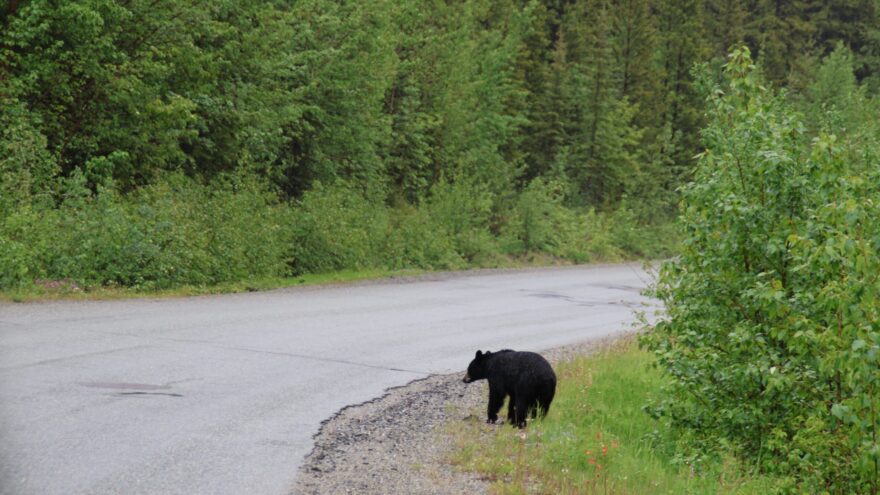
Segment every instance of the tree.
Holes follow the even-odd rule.
[[[702,116],[703,102],[695,90],[693,83],[692,70],[694,64],[705,59],[708,52],[704,32],[703,5],[701,0],[659,0],[655,6],[662,41],[658,55],[662,66],[662,126],[666,135],[659,152],[670,171],[664,174],[670,181],[667,189],[673,189],[688,178],[694,157],[699,149],[698,130],[703,124]]]
[[[830,493],[877,493],[879,488],[877,447],[880,334],[877,240],[880,233],[877,167],[866,170],[849,158],[876,147],[876,141],[839,144],[835,136],[825,134],[813,139],[785,101],[766,87],[745,48],[735,51],[726,67],[723,85],[709,88],[710,122],[702,134],[707,150],[701,154],[694,180],[684,188],[680,222],[685,241],[681,257],[664,265],[656,290],[668,314],[644,340],[671,381],[666,397],[650,410],[689,432],[703,451],[716,449],[722,438],[762,470],[780,475],[783,492],[798,492],[819,487]]]
[[[749,16],[748,3],[741,0],[706,0],[705,5],[706,32],[711,36],[713,41],[712,54],[719,57],[725,57],[733,47],[740,44],[744,41],[746,33],[746,24]]]
[[[639,162],[636,150],[641,134],[632,124],[633,110],[621,93],[621,86],[616,76],[609,3],[600,1],[587,2],[567,11],[562,30],[563,39],[573,40],[568,46],[568,73],[564,83],[562,103],[571,109],[564,113],[568,117],[563,121],[570,146],[561,157],[567,162],[560,164],[574,183],[584,204],[602,207],[613,207],[631,187],[639,169]]]

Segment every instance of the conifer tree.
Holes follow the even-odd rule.
[[[578,5],[567,11],[562,30],[564,38],[572,40],[568,53],[569,58],[564,103],[571,107],[565,125],[570,144],[563,157],[568,161],[563,166],[579,192],[583,203],[599,207],[613,207],[632,185],[632,179],[638,175],[638,159],[635,151],[640,134],[632,124],[633,110],[624,97],[615,71],[611,15],[608,2],[596,0]]]
[[[443,31],[447,24],[444,6],[440,4],[408,1],[401,2],[394,15],[393,23],[398,33],[393,51],[396,55],[395,77],[385,96],[384,111],[391,121],[391,135],[385,154],[386,169],[393,194],[400,195],[411,202],[418,202],[437,179],[440,165],[437,158],[439,117],[436,107],[437,85],[442,74],[437,64],[439,58],[438,45],[443,39]]]
[[[752,15],[746,29],[746,38],[749,44],[757,53],[757,58],[767,79],[777,84],[784,84],[792,65],[800,58],[811,53],[815,48],[814,40],[818,30],[812,18],[820,8],[820,0],[755,0],[751,7]]]
[[[659,52],[662,68],[663,127],[666,134],[661,153],[671,170],[663,175],[671,181],[666,188],[673,189],[685,179],[693,163],[693,159],[699,148],[699,136],[698,131],[702,124],[703,99],[696,93],[691,72],[694,64],[705,59],[709,51],[704,29],[704,10],[702,0],[658,0],[654,10],[658,17],[660,34],[662,41]]]
[[[716,57],[726,57],[732,47],[744,41],[746,25],[748,18],[747,2],[740,0],[706,0],[705,9],[706,32],[712,37],[712,55]]]
[[[661,71],[656,59],[660,41],[655,20],[648,0],[615,0],[609,8],[612,17],[611,44],[614,61],[615,75],[620,94],[634,107],[633,123],[643,131],[643,146],[653,149],[659,132],[662,112],[661,84]]]
[[[563,138],[559,113],[558,89],[560,64],[564,64],[560,57],[564,58],[565,44],[559,33],[559,24],[558,11],[548,7],[547,2],[541,2],[534,5],[524,37],[522,49],[517,59],[516,76],[522,88],[526,91],[527,97],[524,112],[527,122],[522,129],[522,151],[527,164],[523,179],[527,182],[548,172]]]
[[[823,3],[814,17],[817,33],[817,42],[823,53],[827,54],[836,49],[837,43],[841,42],[855,54],[856,74],[859,79],[877,77],[880,72],[880,4],[875,0],[830,0]]]

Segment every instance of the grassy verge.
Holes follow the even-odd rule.
[[[296,277],[268,277],[203,286],[189,285],[168,289],[157,290],[123,287],[102,287],[81,289],[71,282],[63,281],[49,285],[37,284],[0,292],[0,302],[25,302],[49,300],[104,300],[149,297],[181,297],[202,295],[252,292],[292,287],[356,282],[366,280],[375,280],[396,277],[416,276],[427,272],[423,270],[377,270],[346,270],[321,274],[306,274]]]
[[[545,493],[551,494],[760,494],[773,492],[773,480],[747,474],[740,463],[731,456],[702,464],[699,472],[678,458],[679,442],[671,431],[642,411],[642,406],[662,387],[663,379],[650,365],[652,357],[628,341],[596,356],[579,358],[556,367],[559,380],[556,398],[546,419],[531,424],[527,430],[485,425],[479,420],[468,421],[456,434],[457,448],[450,461],[461,469],[478,473],[491,482],[490,493],[499,494]]]
[[[12,289],[0,290],[0,302],[25,302],[63,300],[106,300],[149,297],[154,298],[180,297],[262,291],[292,287],[350,283],[368,280],[378,280],[401,277],[413,277],[437,271],[425,269],[404,269],[400,270],[380,269],[336,270],[328,273],[306,274],[294,277],[263,277],[231,282],[226,282],[210,285],[187,285],[166,289],[149,289],[138,287],[109,286],[80,288],[74,282],[67,280],[50,281],[50,283],[38,282]],[[493,268],[505,268],[509,269],[574,265],[570,261],[552,257],[538,253],[525,257],[505,258],[490,266],[473,266],[464,269]]]

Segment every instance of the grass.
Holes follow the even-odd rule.
[[[559,380],[556,397],[547,418],[530,424],[526,430],[487,425],[476,419],[454,426],[457,448],[450,460],[462,470],[476,472],[490,482],[490,493],[499,494],[722,494],[764,494],[773,492],[774,480],[747,473],[742,464],[732,457],[704,462],[698,471],[678,458],[681,441],[664,425],[648,416],[641,408],[662,388],[663,377],[650,366],[652,357],[629,340],[593,357],[582,357],[557,366]]]
[[[149,297],[162,298],[263,291],[290,287],[334,284],[399,277],[416,276],[426,272],[422,270],[345,270],[323,274],[307,274],[295,277],[273,277],[222,283],[214,285],[196,286],[188,285],[170,289],[150,290],[126,287],[101,287],[80,289],[68,283],[59,284],[60,287],[47,287],[36,284],[0,292],[0,301],[11,302],[24,302],[54,300],[104,300]]]
[[[345,270],[327,273],[309,274],[293,277],[269,277],[222,283],[211,285],[187,285],[165,289],[111,286],[80,288],[68,280],[54,281],[49,284],[34,283],[13,289],[0,290],[0,302],[23,302],[65,300],[106,300],[151,297],[156,298],[184,297],[191,296],[261,291],[300,286],[342,284],[368,280],[378,280],[399,277],[412,277],[431,273],[431,270],[419,269],[390,270],[385,269],[362,269],[358,270]],[[541,254],[530,253],[521,257],[506,257],[485,268],[507,268],[512,269],[534,267],[566,266],[575,264],[569,261]],[[464,267],[464,270],[484,268],[480,266]]]

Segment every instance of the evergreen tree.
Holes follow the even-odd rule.
[[[559,113],[558,87],[559,81],[560,57],[564,57],[565,44],[559,33],[559,13],[547,5],[548,1],[534,4],[527,31],[524,34],[523,47],[517,58],[516,73],[519,83],[527,92],[526,104],[523,111],[528,121],[522,128],[522,149],[526,162],[526,170],[523,178],[526,183],[534,178],[548,173],[554,160],[558,147],[562,144],[563,138]]]
[[[634,107],[633,123],[643,131],[642,145],[646,150],[645,155],[653,154],[650,150],[656,150],[662,116],[661,68],[656,60],[660,41],[655,20],[651,13],[650,1],[646,0],[617,0],[612,3],[610,11],[612,18],[611,42],[615,72],[614,78],[617,82],[620,94]]]
[[[392,193],[416,203],[438,178],[440,165],[437,157],[439,117],[436,107],[437,84],[441,77],[437,63],[439,56],[437,45],[441,41],[447,21],[440,20],[446,17],[445,6],[437,3],[427,5],[423,2],[401,2],[396,12],[393,22],[399,34],[394,49],[397,60],[394,81],[386,92],[384,112],[391,118],[391,136],[385,159],[389,181],[392,185]]]
[[[663,76],[661,89],[663,102],[662,130],[666,135],[660,153],[670,169],[664,176],[671,182],[665,188],[674,189],[686,179],[693,164],[693,158],[699,150],[699,129],[702,125],[703,100],[694,89],[691,71],[695,63],[705,60],[709,51],[704,31],[703,5],[701,0],[658,0],[654,9],[659,21],[660,36],[663,40],[659,52]]]
[[[475,181],[494,193],[511,190],[521,172],[517,151],[521,143],[521,128],[527,121],[522,111],[525,95],[516,77],[516,61],[533,14],[531,5],[511,11],[508,18],[497,19],[498,24],[487,29],[483,20],[494,11],[493,2],[488,0],[474,0],[465,3],[464,7],[453,8],[448,36],[450,40],[460,40],[460,44],[446,43],[450,50],[447,54],[444,87],[439,90],[438,102],[441,113],[440,141],[443,149],[441,159],[447,179],[461,178]]]
[[[288,62],[299,77],[294,90],[300,111],[297,119],[289,124],[285,131],[292,160],[282,161],[288,190],[297,193],[306,190],[313,180],[329,181],[340,177],[360,182],[366,187],[381,183],[384,175],[381,153],[389,138],[389,123],[383,113],[386,92],[393,80],[394,66],[392,29],[385,0],[335,2],[326,0],[313,0],[296,4],[289,16],[292,22],[293,46],[287,49]]]
[[[747,2],[740,0],[706,0],[705,5],[706,32],[710,35],[713,43],[712,54],[717,57],[725,57],[734,46],[744,41],[746,33],[746,25],[749,15]]]
[[[746,39],[752,49],[756,51],[758,60],[767,79],[777,84],[784,84],[790,70],[795,62],[802,57],[811,53],[815,48],[815,38],[817,31],[813,18],[821,6],[820,0],[755,0],[750,7],[752,14],[746,28]]]
[[[568,49],[569,62],[563,102],[571,108],[565,121],[566,133],[571,144],[562,156],[567,162],[561,165],[574,182],[584,203],[601,207],[613,207],[632,185],[633,178],[638,175],[638,158],[635,151],[640,135],[632,124],[633,110],[621,93],[621,86],[616,79],[609,4],[603,0],[579,4],[568,11],[562,28],[563,38],[573,40]]]
[[[880,63],[877,58],[880,53],[880,4],[875,0],[830,0],[824,2],[814,17],[817,31],[817,42],[823,53],[828,54],[841,42],[855,54],[856,74],[859,80],[875,76],[880,72]]]

